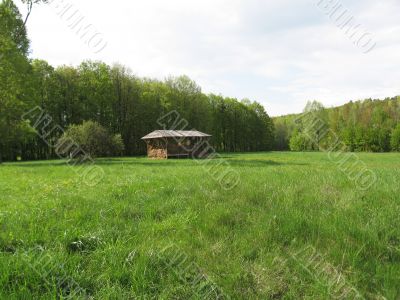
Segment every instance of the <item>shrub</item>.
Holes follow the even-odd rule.
[[[91,121],[86,121],[80,125],[72,125],[63,135],[58,141],[58,152],[61,154],[67,154],[76,158],[84,154],[90,155],[91,157],[108,156],[116,156],[121,155],[124,149],[124,145],[120,134],[114,136],[98,123]],[[76,147],[71,147],[72,143],[79,146],[79,149],[83,150],[86,153],[72,153],[77,150]]]

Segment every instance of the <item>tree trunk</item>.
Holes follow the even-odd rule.
[[[28,11],[26,17],[24,21],[24,26],[26,26],[28,19],[32,11],[33,2],[31,1],[29,1],[28,6]]]

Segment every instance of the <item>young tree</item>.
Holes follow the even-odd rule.
[[[308,102],[304,110],[304,126],[305,124],[304,131],[309,140],[310,149],[307,150],[319,150],[321,142],[327,132],[328,124],[326,117],[325,110],[324,106],[320,102],[316,101],[311,101],[313,102]]]
[[[294,119],[294,130],[291,136],[289,144],[291,149],[295,151],[319,151],[320,149],[322,139],[326,137],[328,125],[325,114],[325,111],[322,104],[316,101],[308,102],[304,110],[303,114],[298,117]]]
[[[296,128],[290,139],[289,146],[290,146],[290,150],[293,151],[299,152],[302,151],[310,150],[309,141],[305,135],[297,130]]]
[[[392,130],[390,145],[391,143],[391,150],[394,151],[399,152],[400,150],[400,122],[393,131]]]

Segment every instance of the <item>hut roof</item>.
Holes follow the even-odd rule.
[[[157,130],[141,138],[144,139],[142,140],[161,138],[173,138],[192,137],[211,137],[211,135],[206,134],[199,131],[192,131],[172,130]]]

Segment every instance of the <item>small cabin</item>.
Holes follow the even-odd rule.
[[[207,158],[210,147],[208,142],[211,135],[206,134],[198,131],[165,130],[164,130],[157,130],[141,138],[147,143],[147,153],[149,158],[161,159],[176,158]]]

